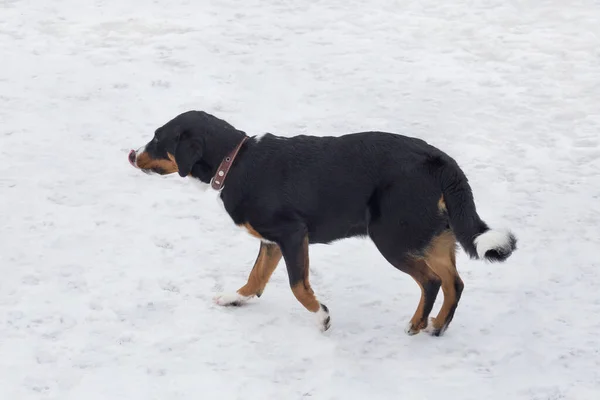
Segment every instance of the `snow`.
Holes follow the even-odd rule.
[[[597,399],[600,392],[600,143],[600,4],[595,0],[443,1],[218,1],[0,0],[0,399],[362,399]],[[292,296],[283,264],[278,267],[263,296],[239,308],[221,308],[211,300],[216,293],[234,291],[245,283],[260,244],[229,221],[212,190],[201,191],[185,178],[146,176],[128,165],[127,151],[147,143],[156,127],[189,108],[205,110],[250,133],[334,135],[363,130],[388,130],[422,138],[454,155],[469,177],[481,216],[494,228],[514,230],[520,247],[504,265],[471,261],[461,251],[457,263],[466,287],[453,322],[443,337],[408,336],[402,331],[418,304],[419,289],[411,278],[389,266],[369,241],[354,239],[311,248],[311,282],[316,294],[331,311],[332,329],[321,334],[312,316]]]

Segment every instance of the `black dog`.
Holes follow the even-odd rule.
[[[178,172],[180,176],[199,180],[219,191],[225,209],[235,224],[242,226],[261,241],[259,254],[246,284],[234,294],[219,296],[215,300],[222,305],[240,305],[255,296],[260,297],[272,273],[283,256],[293,293],[304,307],[317,315],[322,330],[328,329],[330,322],[328,309],[316,299],[309,282],[309,243],[330,243],[339,239],[360,236],[369,236],[384,257],[395,267],[413,277],[422,289],[420,303],[406,330],[411,335],[423,330],[437,336],[445,331],[452,319],[464,286],[456,269],[455,252],[457,241],[471,258],[503,262],[516,248],[516,237],[511,233],[492,230],[478,216],[470,186],[463,172],[451,157],[422,140],[385,132],[364,132],[335,137],[294,136],[289,138],[266,134],[261,137],[249,137],[226,122],[204,112],[190,111],[180,115],[156,130],[154,138],[144,147],[129,154],[130,163],[145,172],[163,174]],[[441,285],[445,297],[438,316],[428,319]]]

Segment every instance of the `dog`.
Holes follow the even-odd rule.
[[[197,180],[219,191],[219,198],[232,221],[260,240],[259,252],[246,284],[234,293],[216,296],[215,301],[221,305],[241,305],[254,297],[260,297],[280,260],[284,259],[292,292],[299,302],[316,316],[320,329],[326,332],[331,322],[328,307],[317,300],[309,281],[309,244],[326,244],[350,237],[369,237],[389,264],[413,277],[421,289],[419,304],[405,331],[409,336],[423,331],[434,336],[443,335],[452,320],[464,287],[456,267],[457,241],[470,258],[503,263],[516,249],[517,239],[510,230],[491,230],[477,213],[471,188],[465,175],[455,160],[442,151],[420,139],[387,132],[358,132],[335,137],[318,137],[303,135],[284,137],[270,133],[250,137],[227,122],[203,111],[188,111],[177,116],[156,130],[153,138],[144,146],[128,154],[129,163],[144,172],[163,175],[177,173],[182,177]],[[437,317],[429,316],[441,286],[444,299]]]

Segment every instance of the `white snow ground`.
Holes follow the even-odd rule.
[[[452,1],[206,1],[0,0],[0,400],[56,399],[440,399],[599,399],[600,391],[600,3],[594,0]],[[312,287],[332,312],[332,329],[323,335],[290,292],[284,265],[280,265],[263,297],[242,308],[220,308],[210,301],[216,292],[234,290],[244,283],[259,246],[255,239],[234,227],[216,202],[214,192],[201,192],[179,176],[149,177],[128,166],[126,152],[147,142],[157,126],[186,109],[204,109],[251,133],[336,135],[359,130],[389,130],[423,138],[454,155],[470,177],[480,213],[493,227],[513,229],[520,239],[519,250],[503,265],[469,261],[461,251],[459,262],[466,289],[452,325],[444,337],[406,336],[402,330],[418,303],[418,289],[412,279],[389,266],[368,241],[352,240],[311,248]]]

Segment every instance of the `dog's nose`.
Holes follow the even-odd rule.
[[[128,155],[129,162],[134,166],[135,166],[136,156],[136,152],[135,150],[131,150]]]

